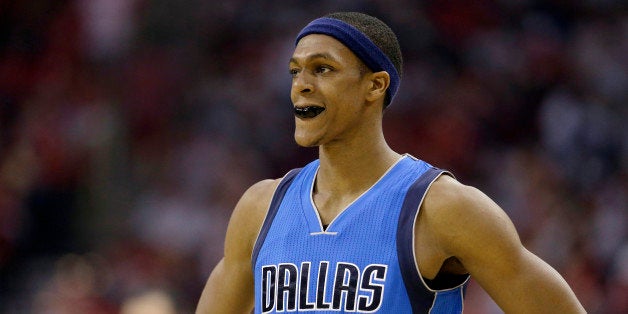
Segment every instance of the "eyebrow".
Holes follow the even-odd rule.
[[[305,62],[311,61],[312,60],[321,58],[322,59],[326,59],[335,60],[335,59],[331,54],[327,53],[316,53],[311,55],[310,55],[305,58]],[[297,59],[293,57],[291,57],[289,61],[289,63],[299,63]]]

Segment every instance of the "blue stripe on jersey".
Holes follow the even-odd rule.
[[[432,304],[433,295],[430,293],[425,293],[426,288],[422,285],[420,275],[415,265],[413,236],[414,232],[414,226],[419,209],[428,187],[444,172],[433,167],[429,169],[411,185],[406,195],[399,217],[399,222],[397,232],[397,250],[401,267],[403,279],[412,304],[413,313],[427,313]]]
[[[412,184],[408,190],[401,210],[397,232],[397,246],[403,279],[412,305],[413,313],[426,313],[435,314],[458,313],[462,313],[462,303],[466,281],[461,285],[450,290],[432,291],[425,286],[416,266],[414,254],[414,229],[416,220],[419,210],[427,191],[431,185],[438,177],[444,173],[451,174],[437,168],[431,167]]]
[[[252,267],[256,264],[257,257],[268,232],[285,194],[288,188],[296,175],[300,172],[301,168],[296,168],[298,169],[293,169],[284,176],[275,191],[266,217],[259,234],[252,253]],[[252,270],[255,272],[255,269]]]
[[[462,286],[460,286],[451,290],[441,291],[436,292],[436,296],[432,307],[429,313],[434,314],[462,313],[463,306],[462,305],[464,291]]]

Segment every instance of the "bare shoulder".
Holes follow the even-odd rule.
[[[441,175],[432,185],[428,191],[425,200],[426,208],[432,209],[440,214],[457,214],[455,211],[467,206],[491,200],[486,195],[476,188],[471,186],[465,185],[449,175]]]
[[[240,199],[234,210],[234,214],[241,214],[244,216],[253,216],[253,218],[259,215],[265,215],[274,193],[274,192],[281,180],[282,179],[265,179],[254,184],[246,190]]]
[[[575,295],[561,275],[549,265],[526,249],[522,244],[513,223],[504,211],[484,193],[473,187],[467,186],[448,176],[442,176],[431,185],[420,211],[419,225],[420,235],[429,238],[429,243],[418,238],[428,253],[428,258],[421,259],[419,266],[434,274],[443,261],[453,257],[488,293],[506,313],[544,313],[551,309],[551,313],[581,313],[585,312]]]
[[[453,218],[463,222],[474,222],[477,220],[485,220],[487,217],[510,220],[499,206],[483,192],[473,186],[465,185],[448,175],[442,175],[432,184],[425,197],[423,210],[433,218],[449,220]]]
[[[474,187],[465,185],[448,175],[441,175],[432,185],[428,191],[421,209],[421,216],[426,222],[426,227],[435,238],[446,255],[456,256],[460,259],[485,251],[483,244],[495,242],[488,240],[500,239],[502,245],[511,246],[511,249],[519,249],[521,244],[513,224],[505,212],[491,199],[485,193]]]
[[[266,215],[274,193],[281,179],[265,179],[254,184],[246,190],[236,205],[229,222],[225,246],[225,256],[229,257],[230,253],[241,255],[249,256],[251,252]]]
[[[253,275],[251,267],[251,255],[253,247],[275,190],[281,180],[264,180],[257,183],[248,188],[236,205],[228,225],[223,258],[214,269],[209,277],[198,304],[196,313],[250,313],[253,307],[254,297],[254,290]]]
[[[444,210],[443,214],[458,214],[455,210],[486,210],[495,209],[496,204],[483,192],[472,186],[463,184],[449,175],[441,175],[432,185],[428,191],[425,200],[426,206],[429,208],[433,207],[440,212]]]

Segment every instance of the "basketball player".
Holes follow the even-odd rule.
[[[394,33],[381,20],[359,13],[335,13],[311,22],[299,33],[289,67],[292,76],[291,99],[294,106],[296,143],[306,147],[318,146],[319,158],[300,169],[293,170],[280,179],[261,181],[248,189],[237,204],[228,227],[224,256],[211,274],[198,304],[197,313],[272,313],[280,312],[437,313],[461,313],[465,287],[471,275],[506,313],[580,313],[585,311],[566,282],[554,269],[523,247],[511,221],[498,205],[477,189],[461,184],[450,174],[412,156],[399,154],[387,145],[381,128],[384,108],[391,103],[399,86],[402,67],[400,48]]]

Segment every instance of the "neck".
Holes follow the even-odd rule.
[[[357,192],[365,190],[373,184],[394,164],[398,161],[401,155],[395,152],[388,146],[380,132],[380,136],[374,138],[370,138],[366,144],[364,141],[344,142],[336,145],[330,144],[319,147],[320,168],[317,177],[317,189],[351,192]]]

